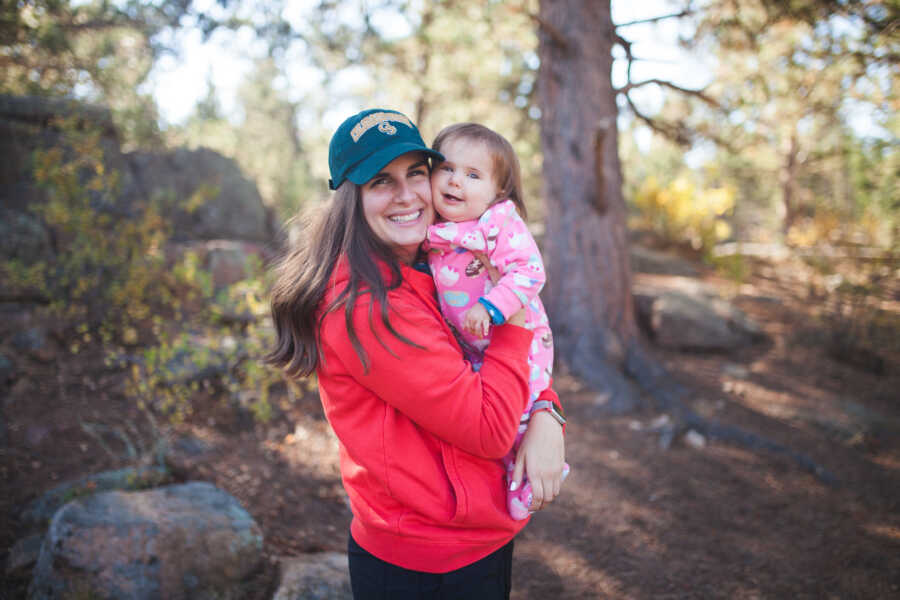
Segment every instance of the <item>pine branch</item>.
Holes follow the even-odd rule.
[[[629,77],[627,84],[617,89],[617,93],[621,93],[627,95],[631,90],[648,85],[653,84],[669,88],[683,94],[699,98],[711,107],[721,110],[722,106],[717,101],[700,90],[691,89],[682,87],[669,81],[654,78],[639,82],[631,82]]]
[[[654,131],[673,141],[677,144],[685,147],[690,145],[692,141],[692,137],[690,131],[682,125],[651,118],[640,111],[634,103],[629,95],[625,94],[624,96],[630,108],[636,117],[643,122]]]
[[[539,29],[547,33],[553,41],[562,51],[569,51],[569,41],[559,30],[537,14],[529,12],[528,16],[535,22]]]
[[[670,14],[627,22],[615,25],[616,29],[623,27],[627,27],[640,24],[649,23],[653,23],[672,18],[681,18],[692,15],[696,12],[688,8],[677,13]]]

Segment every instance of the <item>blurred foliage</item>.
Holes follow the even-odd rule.
[[[734,207],[735,193],[730,187],[700,188],[686,175],[680,175],[663,185],[652,175],[645,179],[633,198],[634,204],[640,212],[640,222],[672,242],[688,241],[694,249],[708,255],[716,243],[730,237],[732,231],[727,219]]]
[[[162,29],[177,23],[179,16],[170,3],[155,4],[132,1],[111,3],[103,1],[73,2],[54,0],[3,2],[0,9],[0,92],[8,94],[70,96],[77,91],[84,100],[101,103],[112,109],[117,126],[128,144],[148,144],[158,140],[159,133],[155,103],[149,93],[140,91],[139,86],[145,79],[158,52],[152,41],[153,36]]]
[[[870,212],[893,222],[886,227],[896,229],[897,210],[883,199],[896,191],[896,145],[899,136],[896,65],[900,62],[900,38],[895,32],[900,15],[896,3],[879,1],[856,3],[804,0],[786,3],[754,0],[739,3],[713,0],[696,12],[697,34],[688,42],[694,47],[714,52],[719,66],[713,81],[704,91],[717,102],[713,109],[688,97],[671,96],[666,117],[688,123],[691,129],[719,143],[719,160],[727,167],[723,174],[738,183],[738,213],[762,209],[779,218],[781,232],[790,241],[798,236],[790,230],[805,227],[816,212],[857,219]],[[874,140],[862,140],[851,133],[851,124],[873,136]],[[855,167],[866,161],[861,156],[871,157],[871,176]],[[756,181],[764,193],[758,194],[738,181]],[[755,219],[770,235],[779,233],[771,224]],[[891,244],[883,235],[878,238],[882,244]]]
[[[66,144],[34,152],[34,180],[46,193],[46,201],[28,207],[53,233],[55,257],[15,258],[3,262],[2,269],[9,287],[29,290],[46,299],[48,310],[63,322],[75,324],[85,342],[94,334],[105,342],[124,342],[120,336],[131,338],[136,325],[150,317],[161,305],[170,301],[172,290],[162,254],[162,245],[168,237],[170,228],[162,216],[166,209],[157,202],[142,204],[138,201],[130,209],[131,217],[123,220],[122,207],[118,206],[119,174],[108,169],[104,156],[101,131],[84,127],[75,119],[58,121]]]
[[[121,206],[119,173],[108,169],[103,150],[102,131],[86,127],[77,119],[57,122],[63,144],[34,152],[33,175],[47,199],[28,208],[51,230],[54,243],[52,256],[7,258],[0,261],[0,276],[8,292],[21,290],[44,300],[38,309],[55,327],[74,355],[89,346],[104,348],[109,365],[130,366],[130,382],[126,390],[140,405],[178,420],[191,412],[191,397],[201,389],[213,389],[260,419],[269,418],[268,388],[282,379],[278,373],[261,365],[260,358],[273,343],[265,292],[268,286],[261,260],[249,260],[245,279],[218,290],[196,252],[173,253],[170,238],[172,227],[167,217],[176,202],[190,204],[193,200],[158,196],[145,203],[135,199],[130,207]]]

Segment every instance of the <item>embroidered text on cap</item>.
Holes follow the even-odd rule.
[[[412,128],[412,124],[407,117],[399,113],[387,112],[378,112],[366,116],[357,123],[350,132],[351,137],[355,143],[367,131],[377,125],[380,131],[387,134],[392,135],[396,133],[396,129],[388,121],[393,121],[401,123]]]

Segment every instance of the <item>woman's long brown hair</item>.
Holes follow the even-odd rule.
[[[373,306],[379,304],[381,321],[395,337],[412,345],[419,346],[397,332],[389,322],[387,292],[399,286],[402,280],[399,263],[390,248],[375,236],[365,219],[361,203],[361,186],[346,180],[335,193],[330,202],[314,216],[304,231],[304,238],[281,259],[275,268],[276,277],[271,294],[271,310],[276,333],[276,346],[266,357],[266,361],[285,370],[290,377],[305,377],[314,372],[322,359],[319,335],[322,317],[329,312],[344,306],[346,328],[352,344],[364,368],[368,370],[368,359],[353,325],[353,310],[359,296],[371,292],[373,301],[369,304],[368,319],[374,333]],[[343,257],[347,260],[350,272],[349,282],[330,305],[319,310],[337,263]],[[385,282],[379,263],[388,264],[391,273],[390,282]],[[381,345],[390,350],[376,335]]]

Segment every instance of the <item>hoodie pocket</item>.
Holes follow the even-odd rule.
[[[468,508],[469,500],[467,491],[460,476],[454,448],[447,443],[441,442],[441,446],[442,458],[447,476],[451,484],[453,492],[455,496],[456,506],[451,522],[459,522],[465,520],[469,512]]]

